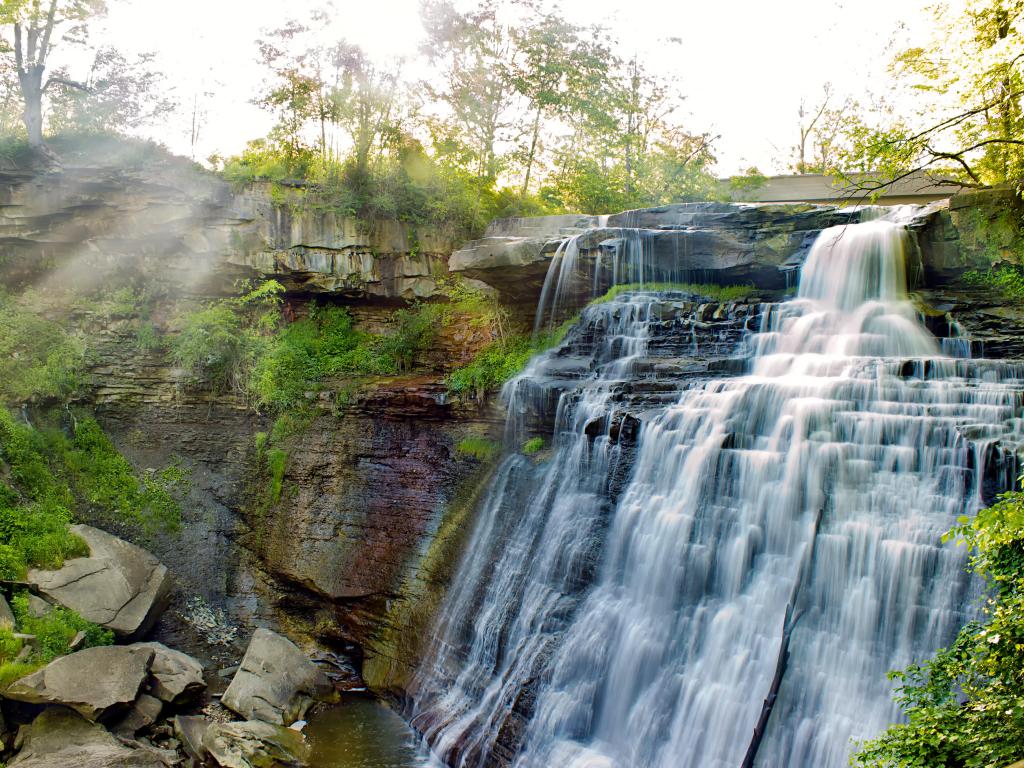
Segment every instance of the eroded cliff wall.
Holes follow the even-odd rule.
[[[450,272],[493,285],[519,325],[528,325],[559,242],[567,235],[585,232],[575,295],[578,306],[594,291],[593,267],[626,227],[645,227],[654,261],[687,261],[691,275],[709,283],[753,282],[767,297],[783,291],[820,228],[851,220],[852,212],[816,206],[671,206],[601,219],[577,216],[496,222],[484,238],[462,248],[452,233],[411,228],[397,222],[371,223],[273,202],[267,189],[236,190],[181,159],[148,159],[139,162],[0,174],[0,280],[9,292],[31,290],[51,315],[62,317],[88,341],[90,377],[79,405],[92,410],[126,456],[143,470],[179,460],[191,471],[182,532],[152,544],[179,581],[179,600],[199,594],[241,625],[275,624],[301,640],[362,657],[363,675],[372,687],[401,694],[461,549],[478,494],[488,478],[489,462],[458,449],[467,438],[499,440],[504,419],[498,405],[451,400],[443,383],[445,375],[493,339],[491,331],[459,317],[442,329],[432,354],[410,375],[330,381],[315,395],[312,419],[288,439],[281,497],[267,503],[256,434],[272,429],[271,419],[238,396],[189,390],[165,350],[139,344],[137,318],[142,309],[157,331],[171,333],[178,312],[236,291],[238,280],[273,277],[286,286],[289,311],[301,317],[313,297],[345,304],[360,327],[378,328],[387,313],[413,299],[443,301],[442,282]],[[1024,316],[998,289],[965,279],[966,273],[1020,260],[1022,216],[1019,197],[997,192],[936,207],[915,220],[921,250],[912,261],[923,308],[940,334],[955,321],[991,356],[1023,356]],[[70,298],[128,289],[145,307]]]

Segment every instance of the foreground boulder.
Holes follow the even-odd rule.
[[[90,648],[56,659],[42,669],[15,682],[3,692],[5,698],[36,704],[55,704],[69,707],[91,721],[104,719],[125,711],[133,705],[148,677],[154,654],[151,648],[109,646]]]
[[[154,655],[150,671],[151,678],[150,693],[165,703],[178,706],[194,698],[204,690],[206,685],[203,675],[203,665],[191,656],[157,642],[133,643],[132,648],[152,649]]]
[[[102,726],[89,722],[67,708],[54,707],[43,711],[26,730],[22,749],[8,764],[9,768],[166,768],[165,763],[156,756],[142,749],[133,749],[122,744]]]
[[[88,620],[110,629],[121,638],[130,640],[141,636],[149,629],[166,606],[171,585],[166,567],[150,553],[143,549],[91,526],[75,525],[70,529],[89,545],[90,556],[67,560],[62,568],[53,571],[30,569],[28,579],[38,591],[50,600],[73,610]]]
[[[288,725],[302,718],[315,701],[337,701],[337,694],[327,676],[291,641],[267,629],[256,629],[240,666],[222,699],[223,705],[249,720],[260,720],[268,723]]]
[[[203,737],[202,745],[208,757],[221,768],[301,768],[308,763],[308,747],[301,733],[282,726],[258,721],[210,724]]]

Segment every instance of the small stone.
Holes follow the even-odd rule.
[[[13,630],[15,626],[15,618],[12,610],[7,600],[0,594],[0,628]]]
[[[30,593],[27,597],[29,615],[35,618],[42,618],[50,614],[53,610],[53,605],[37,596]]]
[[[238,671],[240,665],[235,665],[218,670],[218,676],[225,679],[230,678]]]
[[[150,672],[152,679],[150,689],[153,695],[172,705],[179,705],[194,698],[205,689],[206,685],[203,675],[203,665],[191,656],[157,642],[135,643],[132,647],[151,649],[155,654]]]
[[[179,716],[174,717],[174,734],[181,743],[182,748],[186,755],[201,763],[206,755],[206,750],[203,744],[204,737],[211,724],[208,720],[202,717],[192,716]]]

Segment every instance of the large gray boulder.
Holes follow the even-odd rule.
[[[108,646],[87,649],[56,659],[42,669],[15,682],[2,693],[5,698],[36,704],[55,704],[69,707],[91,721],[108,718],[126,710],[134,703],[148,677],[154,654],[151,648]]]
[[[152,695],[164,702],[176,706],[190,700],[202,692],[206,686],[203,674],[203,665],[191,656],[157,642],[134,643],[131,647],[151,649],[154,655],[150,671],[151,679],[149,688]]]
[[[171,584],[166,567],[146,550],[91,526],[75,525],[70,528],[89,545],[90,556],[66,561],[62,568],[55,570],[30,569],[28,579],[38,591],[52,601],[74,610],[88,620],[110,629],[122,639],[134,639],[146,633],[166,606]]]
[[[331,682],[321,670],[307,658],[295,644],[280,635],[265,629],[256,629],[239,668],[222,699],[224,705],[249,720],[260,720],[268,723],[288,725],[302,718],[315,701],[336,701],[337,695]]]
[[[244,722],[213,723],[206,730],[202,743],[207,756],[220,768],[301,768],[308,763],[308,747],[301,733],[283,726],[257,721]]]
[[[89,722],[67,708],[54,707],[43,711],[27,729],[22,749],[7,765],[11,768],[166,768],[165,763],[153,754],[142,749],[133,749],[121,743],[102,726]]]

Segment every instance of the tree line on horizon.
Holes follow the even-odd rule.
[[[419,10],[425,34],[416,59],[429,77],[412,77],[408,60],[376,61],[354,42],[329,36],[329,8],[265,31],[253,47],[266,74],[264,88],[252,101],[275,117],[269,135],[252,140],[238,156],[208,160],[233,181],[259,180],[316,190],[314,204],[354,214],[458,223],[472,229],[496,215],[525,215],[560,211],[601,212],[728,195],[713,174],[715,135],[686,124],[685,96],[675,78],[653,70],[637,55],[627,55],[607,27],[570,22],[557,7],[539,0],[422,0]],[[894,95],[864,104],[825,85],[817,98],[800,102],[787,170],[855,178],[866,192],[881,192],[892,181],[919,170],[969,187],[1018,181],[1024,170],[1024,118],[1021,108],[1024,37],[1019,29],[1024,0],[969,0],[960,16],[936,5],[930,42],[897,52],[890,65]],[[60,52],[89,45],[89,23],[108,12],[107,0],[5,0],[0,6],[0,131],[44,152],[46,135],[112,132],[137,136],[176,109],[164,74],[155,69],[151,55],[130,59],[111,45],[93,47],[88,71],[74,72]],[[760,169],[751,168],[732,185],[738,189],[764,182]],[[193,143],[204,119],[197,102],[192,111]]]

